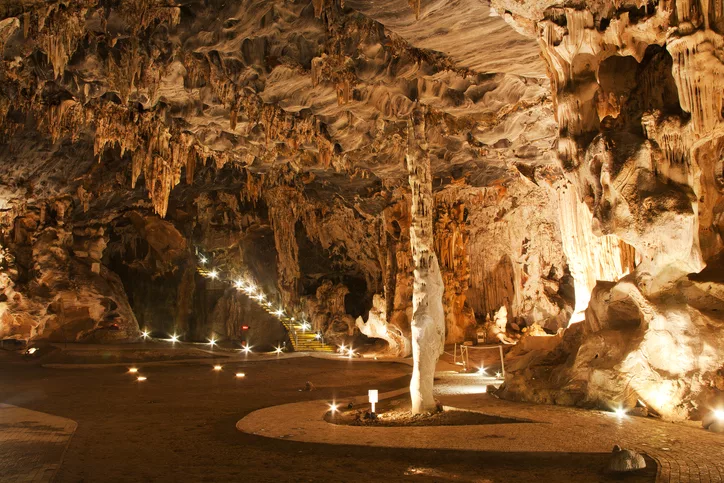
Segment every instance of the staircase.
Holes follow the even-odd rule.
[[[294,351],[299,352],[318,352],[337,353],[336,347],[325,343],[322,339],[318,339],[316,333],[310,329],[306,329],[302,324],[294,319],[283,314],[278,314],[277,311],[272,310],[273,306],[269,301],[264,301],[263,296],[259,301],[253,295],[254,293],[252,288],[252,292],[247,294],[260,306],[271,315],[280,320],[288,332]],[[206,260],[205,258],[201,266],[197,266],[197,270],[199,274],[210,279],[210,287],[214,289],[214,284],[222,285],[232,283],[229,279],[221,278],[219,274],[214,269],[213,271],[204,266]],[[241,286],[236,285],[238,289]]]
[[[325,343],[320,339],[318,339],[316,333],[310,329],[305,329],[302,324],[292,317],[284,316],[278,317],[288,332],[293,348],[295,352],[318,352],[337,353],[336,347]],[[271,315],[277,317],[272,309],[272,305],[268,303],[261,306]]]

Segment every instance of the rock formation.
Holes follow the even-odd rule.
[[[652,411],[671,418],[695,417],[721,394],[723,289],[724,171],[722,148],[723,6],[718,2],[554,2],[547,0],[446,2],[391,0],[246,0],[234,2],[6,0],[0,8],[0,337],[87,341],[134,340],[142,329],[204,341],[212,335],[270,345],[284,337],[283,329],[243,293],[209,279],[199,272],[198,254],[229,277],[249,274],[273,303],[306,317],[333,342],[381,340],[375,351],[402,354],[413,350],[416,298],[420,293],[418,242],[439,261],[445,343],[473,338],[478,325],[504,307],[509,325],[559,335],[515,349],[502,395],[513,398],[595,406],[646,404]],[[415,140],[426,142],[425,236],[417,234],[414,192],[406,165],[409,121],[418,108]]]
[[[432,177],[425,133],[424,112],[419,108],[413,111],[408,130],[408,148],[406,159],[411,191],[411,215],[410,240],[412,251],[414,281],[413,286],[413,313],[411,323],[412,339],[413,371],[410,387],[413,414],[432,411],[436,406],[433,394],[433,381],[437,362],[444,349],[445,336],[444,313],[442,301],[444,286],[437,257],[434,250],[434,241],[431,205],[433,205],[432,184]]]
[[[566,402],[633,405],[638,400],[667,418],[684,418],[705,411],[717,396],[714,379],[724,363],[724,347],[721,342],[723,290],[720,276],[722,240],[722,191],[720,154],[722,90],[719,85],[723,65],[715,53],[722,43],[722,4],[705,2],[660,2],[651,4],[592,2],[584,8],[538,2],[535,9],[523,11],[518,4],[502,0],[493,4],[508,20],[537,38],[550,75],[560,135],[557,153],[574,194],[568,194],[567,210],[579,205],[578,220],[592,216],[592,232],[609,238],[607,252],[616,253],[614,270],[625,276],[607,281],[600,275],[611,270],[601,263],[585,314],[584,329],[567,332],[560,349],[538,358],[545,368],[532,364],[511,375],[508,396]],[[566,249],[572,269],[578,264],[571,248]]]

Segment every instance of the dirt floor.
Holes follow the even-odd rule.
[[[418,481],[441,482],[475,481],[480,482],[548,482],[653,481],[654,469],[643,475],[612,479],[603,472],[608,454],[546,454],[461,452],[320,445],[275,440],[241,433],[235,429],[235,422],[253,410],[273,405],[311,399],[334,399],[342,403],[346,397],[365,393],[370,386],[385,392],[408,385],[410,366],[390,363],[360,363],[303,358],[261,362],[224,362],[223,371],[215,372],[209,362],[137,365],[147,380],[139,383],[124,367],[85,369],[48,369],[0,350],[0,402],[73,419],[79,423],[57,477],[57,482],[219,482],[226,481],[289,482],[306,481],[323,482]],[[309,380],[317,389],[310,392],[300,391]],[[234,378],[236,371],[245,372],[245,379]]]

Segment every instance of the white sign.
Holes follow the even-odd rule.
[[[378,401],[378,390],[369,390],[368,393],[369,401],[371,404],[371,412],[375,414],[375,405]]]

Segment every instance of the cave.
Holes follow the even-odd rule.
[[[17,427],[55,413],[50,402],[73,396],[57,406],[64,428],[85,432],[84,395],[98,408],[116,406],[101,389],[120,369],[135,382],[132,399],[176,410],[195,420],[202,408],[214,429],[228,423],[235,397],[248,409],[235,424],[239,432],[276,440],[251,452],[262,460],[275,451],[273,465],[250,464],[251,479],[316,480],[326,460],[363,461],[365,445],[381,458],[380,465],[345,471],[341,482],[421,477],[437,481],[472,479],[472,462],[455,451],[509,453],[484,471],[484,480],[506,481],[538,475],[544,482],[578,478],[564,459],[577,452],[591,457],[571,457],[586,481],[603,481],[624,470],[643,481],[674,481],[654,434],[671,433],[671,452],[692,459],[685,442],[702,438],[719,451],[724,447],[724,372],[724,3],[704,1],[354,0],[242,0],[238,2],[167,0],[0,0],[0,348],[0,410],[24,418]],[[53,475],[58,481],[103,480],[102,464],[92,463],[86,474],[79,455],[87,449],[98,462],[110,457],[86,432]],[[180,462],[169,454],[128,476],[133,481],[199,481],[210,466],[183,448],[177,450],[195,464],[188,474],[159,472]],[[577,449],[557,429],[538,434],[538,422],[585,426],[595,420],[612,431],[610,438],[589,438]],[[259,423],[284,405],[311,412],[314,391],[326,398],[327,413],[280,426],[280,419]],[[375,427],[450,426],[450,435],[380,439]],[[322,457],[292,458],[292,442],[329,444]],[[190,382],[154,394],[152,381],[165,373]],[[348,457],[331,448],[370,429]],[[36,474],[28,471],[0,463],[0,481]],[[525,425],[525,444],[513,450],[501,443]],[[207,474],[215,482],[239,477],[225,466]],[[123,458],[139,461],[130,442],[116,437]],[[219,437],[207,446],[232,455]],[[33,380],[50,396],[27,392]],[[369,391],[369,411],[357,395]]]

